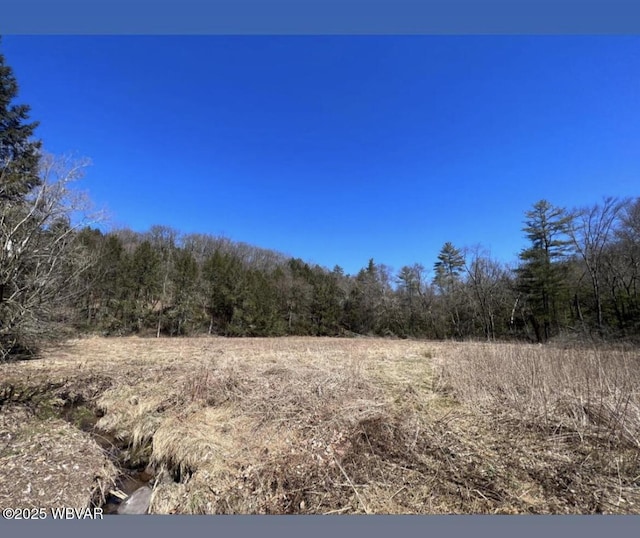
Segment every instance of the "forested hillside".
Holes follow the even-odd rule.
[[[83,259],[92,261],[88,270],[77,275],[77,296],[70,305],[74,324],[83,329],[118,334],[137,332],[172,335],[207,333],[231,336],[324,335],[372,334],[404,337],[505,339],[516,338],[542,342],[563,333],[606,338],[635,336],[640,324],[638,286],[640,251],[640,202],[607,199],[597,205],[569,212],[540,200],[526,215],[525,233],[530,245],[521,252],[519,266],[511,268],[485,254],[481,248],[460,248],[445,242],[430,272],[418,263],[395,271],[371,259],[356,275],[346,275],[338,265],[331,270],[263,249],[207,235],[186,235],[159,225],[142,234],[124,230],[105,234],[92,228],[80,231],[75,238],[85,252]]]

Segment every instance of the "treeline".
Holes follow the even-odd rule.
[[[267,250],[206,235],[182,235],[169,228],[157,225],[147,232],[118,231],[104,234],[94,229],[83,229],[77,238],[85,252],[83,259],[92,261],[88,270],[81,273],[76,285],[78,293],[72,307],[75,322],[80,329],[115,334],[187,335],[204,333],[231,336],[332,335],[371,335],[444,339],[524,339],[541,342],[563,333],[602,338],[626,338],[638,335],[640,327],[640,298],[637,291],[640,274],[640,200],[607,200],[589,207],[567,211],[540,200],[527,215],[524,231],[530,245],[520,253],[519,265],[511,268],[489,256],[481,247],[461,248],[445,242],[430,271],[418,263],[395,271],[371,259],[356,275],[347,275],[338,265],[331,270]]]
[[[110,335],[147,334],[176,336],[206,333],[226,336],[335,335],[370,335],[448,339],[525,339],[542,343],[564,332],[592,338],[635,338],[640,332],[639,274],[640,270],[640,199],[621,200],[608,198],[590,207],[567,210],[540,200],[525,215],[524,233],[528,243],[514,268],[490,257],[481,247],[462,248],[446,242],[428,270],[419,263],[394,270],[371,259],[356,275],[347,275],[338,265],[331,270],[264,249],[206,235],[181,235],[178,231],[158,225],[144,234],[125,230],[104,233],[88,225],[87,206],[72,186],[86,163],[44,155],[34,133],[38,123],[29,121],[29,106],[13,103],[18,91],[17,81],[0,53],[0,359],[31,353],[43,339],[58,336],[65,330],[95,331]]]

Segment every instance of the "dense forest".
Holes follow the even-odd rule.
[[[434,264],[431,280],[422,264],[407,265],[396,272],[372,259],[356,275],[346,275],[338,265],[331,270],[266,250],[206,235],[180,235],[177,231],[157,225],[144,234],[124,230],[106,234],[94,229],[79,230],[74,239],[83,252],[82,259],[92,263],[75,277],[74,298],[67,303],[69,322],[82,329],[110,334],[146,333],[177,335],[204,333],[232,336],[325,335],[374,335],[444,339],[482,338],[488,340],[514,338],[542,342],[565,332],[601,338],[634,336],[640,326],[638,286],[640,251],[640,202],[608,199],[591,207],[569,213],[541,200],[526,215],[525,233],[531,245],[520,253],[520,265],[510,268],[484,254],[481,248],[466,249],[445,242]],[[75,267],[68,267],[70,279]]]
[[[470,248],[445,242],[435,260],[427,267],[417,263],[395,271],[371,258],[356,275],[347,275],[339,266],[329,269],[265,249],[204,234],[185,234],[161,225],[141,234],[127,229],[104,232],[82,219],[84,205],[73,185],[86,163],[46,155],[34,135],[38,123],[30,121],[28,105],[14,104],[19,89],[12,71],[0,54],[0,360],[33,352],[42,340],[77,331],[103,334],[265,336],[296,335],[340,336],[371,335],[441,339],[518,339],[541,343],[560,335],[594,339],[634,338],[640,332],[640,199],[605,198],[588,207],[563,209],[541,199],[524,214],[523,243],[517,266],[512,267],[492,258],[479,246]]]

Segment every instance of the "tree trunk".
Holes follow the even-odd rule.
[[[578,296],[577,292],[574,296],[574,303],[576,310],[576,314],[581,324],[583,332],[586,333],[587,330],[586,327],[581,309],[578,297]]]
[[[541,328],[539,323],[535,316],[532,313],[529,317],[535,333],[537,343],[542,343],[543,341],[543,336],[541,332]]]
[[[601,337],[603,337],[604,333],[603,314],[602,309],[602,301],[597,276],[594,276],[593,282],[594,292],[594,297],[596,302],[597,314],[597,323],[599,335]]]

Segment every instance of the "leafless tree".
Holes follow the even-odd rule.
[[[0,208],[0,361],[5,359],[13,352],[31,349],[47,333],[53,312],[71,298],[77,276],[91,263],[90,257],[83,255],[82,248],[76,240],[76,231],[94,221],[95,215],[91,217],[89,199],[81,192],[73,188],[74,182],[81,178],[89,161],[43,155],[41,165],[42,184],[37,186],[22,199],[3,202]]]
[[[596,312],[596,319],[598,330],[601,336],[604,330],[601,283],[602,276],[603,254],[613,238],[616,227],[626,202],[612,197],[606,197],[602,203],[576,210],[569,233],[573,246],[582,259],[591,281]]]
[[[501,310],[506,310],[506,306],[512,302],[511,297],[507,297],[508,293],[508,288],[505,284],[507,280],[507,271],[500,263],[492,259],[487,251],[478,245],[465,250],[465,262],[467,301],[475,319],[479,320],[483,330],[485,338],[489,341],[496,339],[496,318]]]

